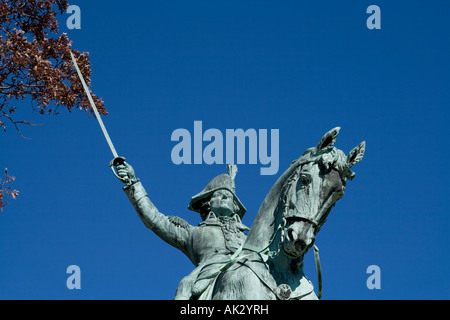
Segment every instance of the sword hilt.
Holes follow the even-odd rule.
[[[114,175],[122,182],[126,184],[128,184],[130,180],[128,177],[124,178],[121,178],[117,173],[114,168],[120,165],[125,163],[126,159],[127,158],[121,157],[116,157],[116,158],[112,160],[109,164],[109,166],[111,169]]]

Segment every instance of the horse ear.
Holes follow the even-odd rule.
[[[334,146],[338,134],[341,129],[340,127],[336,127],[325,134],[319,143],[317,147],[318,150],[326,149],[325,148]]]
[[[347,157],[347,161],[350,168],[360,162],[363,158],[365,151],[366,142],[364,140],[363,142],[351,151],[350,152]]]

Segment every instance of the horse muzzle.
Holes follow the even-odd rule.
[[[315,239],[314,234],[314,225],[310,222],[306,220],[300,219],[296,219],[290,222],[286,230],[285,236],[282,242],[283,244],[283,248],[286,254],[294,258],[304,255],[313,244]]]

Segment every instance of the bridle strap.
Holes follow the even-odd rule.
[[[267,246],[262,249],[246,244],[243,245],[241,250],[244,249],[254,252],[258,254],[262,254],[272,257],[278,253],[275,251],[270,251],[269,249],[274,242],[279,232],[282,231],[283,228],[283,224],[280,224],[275,232],[272,237],[272,238]]]
[[[316,268],[318,280],[318,299],[320,300],[322,296],[323,290],[323,284],[321,266],[319,254],[319,250],[317,246],[315,245],[313,246],[314,250],[314,255]]]

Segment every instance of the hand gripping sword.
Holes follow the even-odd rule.
[[[124,183],[128,183],[129,179],[127,178],[120,178],[114,169],[114,165],[116,167],[119,165],[124,163],[126,159],[123,157],[119,157],[117,152],[107,131],[101,118],[97,108],[94,102],[90,92],[73,54],[70,50],[71,57],[74,65],[85,91],[91,106],[99,123],[103,133],[111,150],[113,154],[114,158],[109,164],[109,166],[116,177]]]

